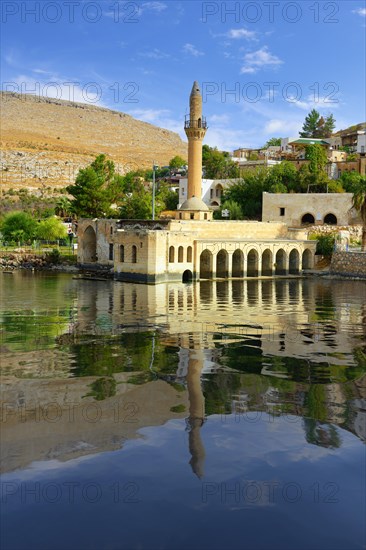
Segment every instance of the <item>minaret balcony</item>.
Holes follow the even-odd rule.
[[[207,130],[208,126],[207,125],[206,118],[204,117],[196,119],[191,119],[188,114],[185,118],[185,122],[184,127],[186,129],[195,128]]]

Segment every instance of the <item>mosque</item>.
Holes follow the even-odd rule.
[[[202,201],[202,143],[207,130],[206,118],[202,116],[202,98],[199,86],[195,80],[190,96],[190,114],[186,116],[184,127],[188,140],[188,179],[187,198],[176,211],[174,219],[146,220],[86,219],[79,220],[78,233],[78,263],[89,268],[103,267],[113,269],[115,280],[155,284],[165,282],[182,282],[209,279],[223,279],[300,274],[305,269],[311,269],[314,265],[316,242],[307,240],[305,231],[300,228],[290,228],[286,223],[230,220],[212,220],[213,211]]]

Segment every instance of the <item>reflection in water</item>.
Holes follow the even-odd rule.
[[[55,395],[51,387],[42,383],[44,402],[55,400],[62,408],[70,395],[79,406],[87,400],[102,402],[111,409],[119,399],[148,384],[160,383],[179,393],[175,400],[162,403],[162,416],[156,419],[150,411],[151,425],[175,417],[187,417],[186,403],[190,403],[187,424],[192,471],[200,478],[204,475],[205,454],[201,431],[205,419],[214,414],[241,414],[251,411],[261,411],[272,415],[291,414],[305,419],[303,424],[307,441],[314,445],[336,446],[336,432],[327,425],[339,425],[365,440],[364,405],[366,360],[365,312],[366,292],[363,283],[291,280],[205,281],[197,285],[184,286],[179,284],[152,286],[78,280],[66,276],[38,277],[15,273],[11,279],[1,278],[4,301],[2,316],[2,373],[17,383],[7,385],[3,399],[18,402],[36,403],[36,379],[69,380]],[[90,440],[92,453],[100,446],[96,429],[94,442]],[[65,430],[65,453],[71,443]],[[46,447],[32,458],[37,459],[46,454]],[[116,439],[118,430],[111,430],[110,439]],[[29,292],[24,291],[24,281],[29,282]],[[42,288],[49,293],[46,300]]]
[[[205,451],[201,437],[201,429],[205,420],[205,405],[204,398],[201,386],[201,374],[203,362],[198,351],[193,350],[189,350],[187,379],[187,386],[189,402],[189,416],[187,420],[187,427],[189,431],[189,451],[191,455],[190,463],[192,470],[198,478],[202,478],[204,474],[204,467]]]
[[[73,483],[90,485],[90,480],[104,491],[102,501],[91,504],[84,498],[73,506],[64,501],[35,503],[9,494],[5,503],[7,549],[132,548],[182,550],[191,547],[193,539],[198,548],[214,550],[241,548],[244,531],[248,547],[275,549],[362,548],[362,534],[355,527],[365,517],[357,475],[364,463],[366,392],[366,288],[365,283],[317,280],[209,281],[191,285],[172,284],[153,286],[79,280],[63,275],[49,276],[15,273],[10,277],[0,276],[3,304],[1,313],[2,391],[1,459],[5,482],[31,481],[30,491],[39,483],[64,488]],[[247,500],[242,489],[237,499],[236,488],[249,484],[258,488],[279,487],[274,500]],[[139,500],[132,504],[117,495],[132,483],[139,493]],[[279,500],[285,486],[300,488],[301,501]],[[71,527],[59,534],[59,516]],[[31,540],[19,540],[21,523]],[[173,518],[161,530],[161,517]],[[328,495],[340,494],[336,507]],[[121,535],[121,516],[127,527]],[[112,504],[107,502],[112,487]],[[262,523],[269,528],[257,531]]]

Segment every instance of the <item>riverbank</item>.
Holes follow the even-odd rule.
[[[51,255],[43,254],[43,255],[18,252],[14,252],[0,251],[0,271],[12,271],[18,269],[25,269],[35,271],[46,270],[57,271],[61,271],[73,273],[77,273],[81,270],[76,263],[76,257],[74,262],[67,259],[63,259],[61,255],[57,259]]]

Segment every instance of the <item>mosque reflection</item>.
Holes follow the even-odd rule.
[[[65,460],[81,455],[119,448],[126,439],[135,438],[142,427],[162,425],[173,418],[184,419],[188,436],[189,463],[194,474],[201,478],[205,475],[204,428],[212,415],[220,415],[223,422],[231,415],[238,418],[255,413],[274,418],[285,415],[301,422],[308,444],[331,448],[342,446],[342,429],[354,433],[361,441],[366,441],[366,306],[366,290],[363,284],[333,281],[282,280],[204,282],[192,285],[171,284],[152,286],[109,282],[75,281],[74,311],[68,329],[58,336],[54,359],[54,375],[52,380],[29,381],[24,376],[13,386],[5,387],[4,401],[18,403],[20,398],[27,403],[27,420],[10,411],[2,435],[10,452],[4,459],[5,470],[17,468],[36,460],[54,457]],[[63,414],[58,423],[50,424],[32,409],[54,401],[63,412],[71,395],[74,408],[72,425]],[[115,412],[122,404],[122,409],[132,402],[137,412],[132,423],[115,421]],[[81,412],[85,404],[96,401],[101,411],[100,420],[92,425]],[[19,374],[28,357],[23,353],[12,364]],[[58,360],[62,366],[63,379],[58,379]],[[66,361],[70,365],[68,378],[64,376]]]

